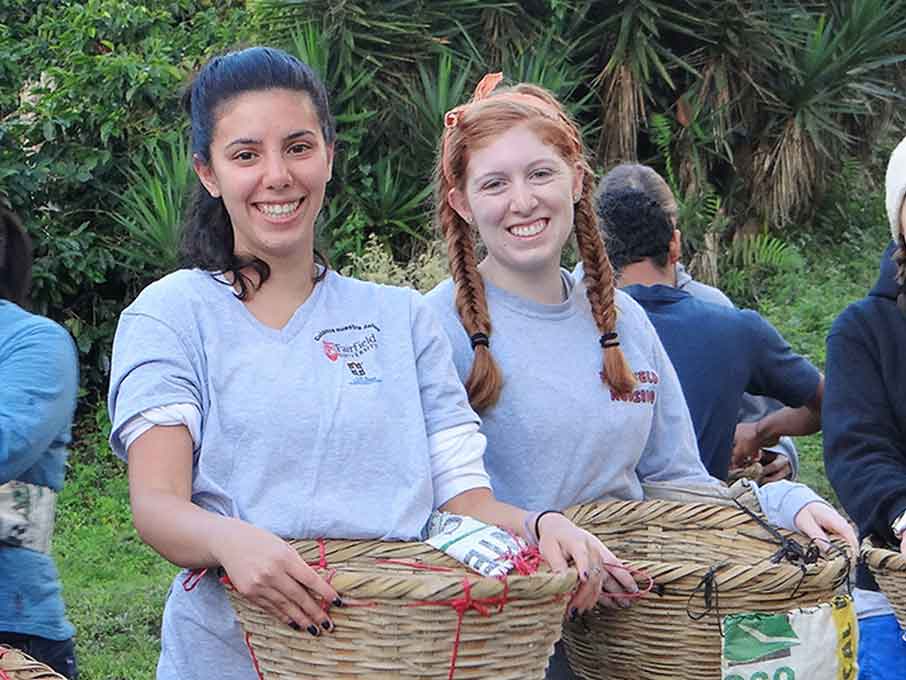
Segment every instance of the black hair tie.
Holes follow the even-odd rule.
[[[615,332],[609,332],[602,335],[599,340],[600,344],[604,349],[612,347],[617,347],[621,344],[618,339],[618,334]]]
[[[487,335],[483,333],[479,332],[471,335],[470,340],[471,346],[473,350],[478,346],[481,345],[485,347],[489,347],[489,339]]]

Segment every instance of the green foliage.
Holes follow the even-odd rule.
[[[482,73],[502,69],[509,82],[525,80],[545,85],[561,98],[580,123],[600,165],[647,156],[665,170],[680,205],[680,220],[690,254],[718,264],[730,229],[807,222],[847,157],[868,157],[900,99],[906,7],[904,0],[754,2],[749,0],[621,1],[579,0],[389,0],[385,2],[310,0],[191,0],[143,3],[120,0],[6,0],[0,10],[0,198],[22,215],[38,246],[33,306],[70,326],[83,352],[83,375],[90,390],[103,386],[115,313],[146,281],[175,266],[176,223],[185,195],[172,141],[185,121],[177,100],[190,72],[215,52],[250,42],[275,44],[296,52],[325,78],[339,129],[333,177],[318,228],[332,261],[342,267],[364,253],[372,234],[400,263],[416,256],[431,237],[429,185],[445,112],[466,100]]]
[[[128,187],[112,217],[125,231],[128,237],[119,248],[125,259],[125,264],[142,275],[156,277],[177,268],[179,261],[179,247],[181,230],[194,173],[186,134],[180,131],[176,134],[163,136],[149,143],[145,153],[137,156],[136,162],[126,172]]]
[[[137,258],[138,248],[124,258],[122,248],[129,245],[117,216],[124,200],[137,210],[135,181],[149,182],[159,160],[149,150],[173,136],[183,119],[178,100],[190,70],[211,53],[242,40],[245,34],[242,2],[215,3],[211,0],[179,0],[165,3],[139,4],[123,0],[49,1],[7,1],[0,10],[0,113],[0,200],[22,216],[36,244],[32,299],[35,310],[61,320],[73,332],[82,355],[82,382],[88,390],[102,390],[108,365],[110,344],[117,314],[138,286],[160,271],[163,261]],[[140,173],[145,162],[151,163],[142,177],[129,174],[131,165]],[[162,196],[178,188],[160,186]]]
[[[405,264],[395,262],[392,254],[386,246],[382,245],[375,235],[370,235],[362,253],[351,257],[348,265],[341,270],[344,275],[352,276],[377,283],[410,287],[425,293],[450,275],[446,256],[442,253],[440,243],[428,243],[425,248]]]
[[[782,272],[795,276],[802,270],[803,261],[796,248],[767,232],[753,235],[740,235],[735,238],[723,255],[721,267],[721,285],[729,295],[746,306],[750,306],[769,290],[773,275]]]
[[[715,247],[728,224],[728,218],[722,207],[722,198],[708,182],[697,184],[690,183],[684,191],[675,170],[674,151],[675,129],[670,118],[662,114],[652,114],[649,123],[649,134],[662,159],[664,176],[677,203],[677,223],[683,234],[683,244],[686,260],[693,264],[696,276],[708,283],[715,284],[717,273],[704,266],[703,262],[716,260],[718,255]]]

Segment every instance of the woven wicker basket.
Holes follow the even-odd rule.
[[[875,538],[867,537],[863,541],[861,548],[861,556],[889,601],[902,628],[906,629],[906,556],[899,552],[883,547],[883,543]]]
[[[699,503],[657,502],[608,502],[578,506],[567,513],[576,523],[592,532],[622,560],[653,578],[654,590],[627,609],[596,609],[564,627],[564,639],[571,666],[584,680],[721,680],[721,641],[720,616],[748,611],[779,612],[829,601],[847,578],[850,561],[841,555],[800,568],[789,563],[771,563],[779,547],[775,539],[739,508]],[[641,588],[649,585],[647,577],[635,576]]]
[[[5,645],[0,645],[0,680],[66,680],[65,677],[21,651]]]
[[[330,610],[336,631],[314,638],[304,631],[296,632],[231,591],[230,596],[264,680],[323,678],[494,679],[542,679],[555,642],[560,638],[564,611],[570,594],[578,579],[574,571],[556,575],[543,567],[529,576],[511,575],[505,581],[481,577],[426,544],[331,540],[326,542],[298,541],[292,543],[307,563],[327,565],[330,582],[350,606]],[[473,605],[467,605],[464,584],[467,580]],[[465,611],[460,620],[456,605]]]

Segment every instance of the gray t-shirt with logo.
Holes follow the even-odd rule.
[[[621,290],[614,293],[619,312],[617,330],[622,349],[639,382],[631,396],[620,397],[601,381],[602,353],[597,330],[583,289],[564,271],[562,275],[568,294],[566,301],[552,305],[536,303],[498,288],[485,279],[492,329],[490,347],[503,375],[503,388],[499,402],[482,414],[482,429],[488,440],[484,461],[498,499],[537,511],[606,498],[642,500],[642,482],[713,483],[699,458],[693,425],[674,369],[644,310]],[[453,344],[454,362],[463,381],[468,377],[474,353],[454,306],[454,286],[449,278],[426,295]]]
[[[109,402],[114,452],[126,459],[118,432],[130,419],[148,409],[174,404],[192,404],[202,413],[202,438],[193,455],[192,502],[210,511],[242,519],[287,538],[420,539],[430,512],[446,499],[434,498],[428,437],[448,428],[478,422],[454,369],[446,336],[419,295],[413,291],[361,282],[329,272],[281,331],[261,325],[234,295],[232,289],[201,270],[180,270],[151,285],[121,314],[114,345]],[[190,593],[182,588],[183,572],[172,585],[164,613],[158,680],[223,680],[252,680],[256,678],[240,628],[221,585],[209,575]]]

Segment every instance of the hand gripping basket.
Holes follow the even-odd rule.
[[[872,537],[866,537],[863,541],[861,547],[861,558],[866,564],[882,591],[889,601],[902,628],[906,629],[906,557],[901,552],[888,549],[879,539]]]
[[[303,558],[321,573],[343,597],[346,606],[329,610],[336,630],[316,638],[303,631],[298,633],[228,589],[261,677],[266,680],[381,678],[424,679],[542,679],[555,642],[560,638],[565,608],[578,579],[573,569],[558,575],[543,566],[530,575],[511,574],[504,580],[482,577],[425,544],[333,540],[291,542]]]
[[[564,627],[564,640],[572,669],[585,680],[721,680],[721,617],[729,614],[756,611],[774,613],[830,601],[849,575],[849,560],[838,548],[829,559],[820,558],[811,564],[772,561],[781,548],[781,537],[791,537],[790,532],[772,533],[739,507],[657,500],[641,502],[614,501],[575,506],[566,513],[574,522],[597,536],[617,557],[652,579],[634,576],[642,589],[651,588],[651,592],[633,602],[631,608],[615,610],[600,607]],[[799,546],[807,545],[805,537],[799,536]]]
[[[66,680],[64,676],[59,674],[30,656],[18,650],[5,645],[0,645],[0,680]]]

